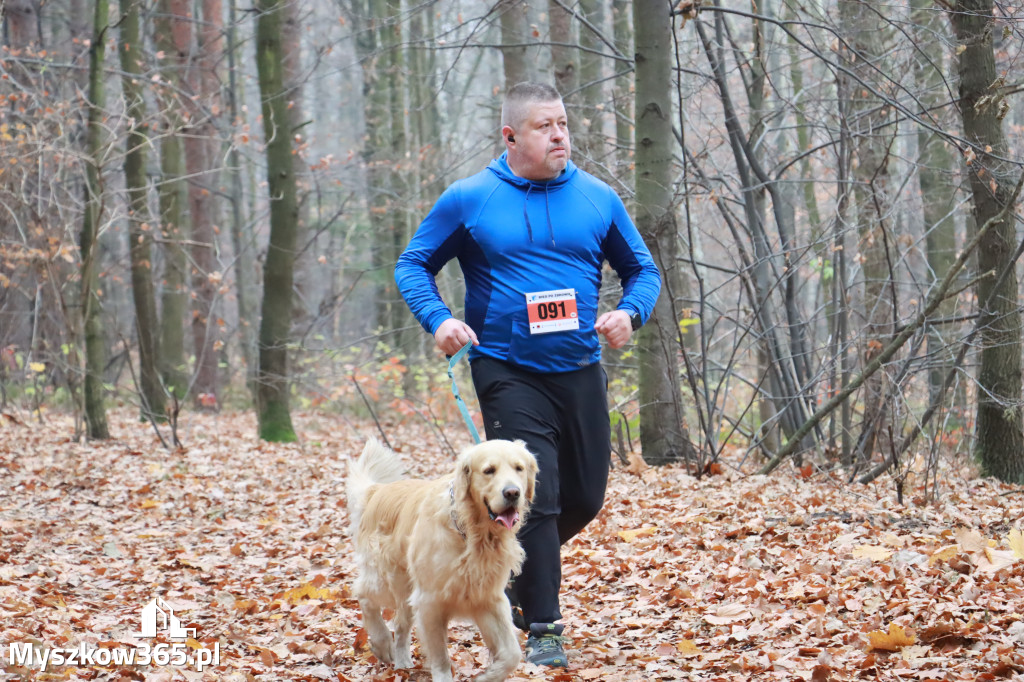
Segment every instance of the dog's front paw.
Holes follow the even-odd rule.
[[[413,668],[413,664],[411,652],[407,650],[402,651],[397,651],[395,656],[394,667],[401,669]]]
[[[370,645],[371,651],[378,660],[386,664],[393,664],[395,659],[393,641],[389,640],[385,641],[373,641],[371,638]]]
[[[504,682],[514,671],[520,661],[520,657],[518,655],[505,657],[501,656],[493,658],[491,664],[486,668],[477,676],[473,678],[473,682]]]
[[[454,682],[454,679],[449,668],[449,670],[431,670],[431,682]]]
[[[511,670],[507,671],[503,669],[495,670],[493,666],[487,668],[480,674],[473,678],[473,682],[505,682],[508,678],[512,671]]]

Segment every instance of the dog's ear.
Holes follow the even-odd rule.
[[[525,494],[528,502],[532,503],[535,489],[535,478],[538,471],[538,467],[535,456],[528,450],[524,441],[515,439],[514,444],[521,449],[526,463],[527,469],[526,490]]]
[[[529,460],[526,484],[526,498],[527,502],[532,504],[535,490],[535,479],[537,471],[537,465],[532,455]]]
[[[462,499],[469,496],[470,485],[472,474],[472,467],[470,461],[466,458],[461,458],[456,467],[454,486],[454,491],[456,499]]]

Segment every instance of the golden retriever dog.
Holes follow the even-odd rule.
[[[447,626],[452,619],[468,619],[477,624],[492,661],[476,682],[504,682],[522,659],[511,618],[510,604],[503,591],[508,579],[519,572],[525,554],[515,536],[533,499],[537,462],[521,441],[490,440],[466,449],[457,459],[453,473],[431,481],[403,479],[403,466],[395,453],[371,438],[359,458],[348,467],[347,494],[358,574],[354,587],[373,654],[381,661],[402,668],[412,667],[410,636],[414,624],[434,682],[453,681],[447,645]],[[394,609],[394,638],[383,619],[382,608]]]

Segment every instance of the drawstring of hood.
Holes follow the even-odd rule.
[[[532,190],[532,183],[527,185],[526,191],[526,195],[523,206],[523,213],[527,229],[530,242],[533,242],[532,226],[530,222],[528,211],[528,202],[530,193]]]
[[[527,185],[523,208],[523,214],[527,229],[530,242],[533,243],[533,233],[528,211],[528,205],[529,197],[534,185],[532,182]],[[553,222],[551,218],[549,197],[550,193],[549,186],[545,183],[545,207],[549,231],[549,235],[552,246],[556,246],[553,231]]]
[[[568,182],[577,169],[570,159],[567,163],[565,171],[556,178],[545,182],[532,181],[515,175],[507,164],[507,151],[498,158],[493,160],[488,167],[490,171],[509,184],[525,190],[523,209],[524,220],[530,243],[534,242],[533,226],[530,220],[528,209],[529,199],[533,190],[543,186],[545,201],[545,212],[549,229],[549,238],[552,246],[556,246],[550,206],[550,193],[553,186],[556,190]]]
[[[545,185],[545,206],[548,224],[549,226],[549,234],[552,246],[556,246],[553,231],[553,224],[551,218],[549,198],[549,189],[548,185]]]

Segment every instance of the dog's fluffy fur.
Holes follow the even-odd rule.
[[[454,618],[473,620],[491,654],[491,664],[476,680],[480,682],[503,682],[522,659],[504,589],[510,575],[518,573],[525,555],[515,536],[533,499],[537,462],[521,441],[490,440],[467,449],[458,457],[453,474],[431,481],[402,479],[403,465],[392,451],[370,438],[359,458],[349,467],[347,489],[358,576],[353,589],[359,601],[372,650],[378,659],[401,668],[411,667],[410,633],[414,622],[434,682],[447,682],[453,680],[447,646],[447,625]],[[394,639],[383,619],[381,608],[395,609]]]

